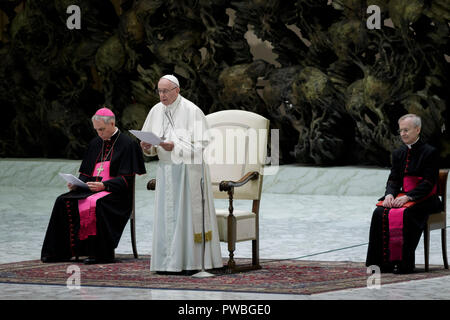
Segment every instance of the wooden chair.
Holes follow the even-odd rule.
[[[259,258],[259,211],[263,179],[263,172],[266,156],[268,140],[269,120],[255,113],[241,110],[225,110],[206,115],[212,140],[205,152],[205,159],[209,162],[214,199],[228,199],[229,205],[227,209],[216,209],[216,212],[220,241],[228,243],[229,259],[227,265],[230,272],[260,269]],[[236,243],[243,241],[252,241],[252,264],[237,266],[233,255],[236,248]],[[251,210],[234,210],[233,203],[235,199],[252,201]],[[235,155],[234,159],[226,159],[231,155]],[[213,160],[207,158],[211,156]]]
[[[132,210],[130,215],[129,224],[130,222],[131,241],[134,258],[138,259],[138,255],[136,243],[135,221],[135,186],[136,178],[135,176],[133,180],[132,191]],[[115,249],[114,251],[114,256],[115,254]]]
[[[443,211],[438,213],[431,214],[428,219],[424,232],[424,244],[425,266],[425,271],[429,271],[429,258],[430,236],[430,231],[435,230],[441,230],[442,253],[443,257],[444,267],[448,269],[447,251],[446,226],[446,216],[447,184],[448,170],[441,169],[439,172],[438,187],[438,196],[440,196],[443,203]]]
[[[132,247],[134,258],[138,259],[138,254],[136,245],[136,241],[135,222],[135,188],[136,176],[133,181],[132,192],[132,209],[130,217],[130,225],[131,239]]]

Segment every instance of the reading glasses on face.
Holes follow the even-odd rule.
[[[405,133],[407,133],[412,130],[410,129],[404,128],[406,129],[399,129],[398,132],[400,134]]]
[[[159,94],[164,94],[164,95],[177,88],[178,87],[173,87],[175,88],[167,89],[156,89],[156,93]]]

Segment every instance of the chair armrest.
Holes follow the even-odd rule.
[[[147,190],[155,190],[156,186],[156,179],[151,179],[147,184]]]
[[[224,192],[229,191],[233,188],[235,187],[239,187],[244,185],[251,180],[255,180],[259,177],[259,173],[255,171],[251,172],[250,172],[243,176],[240,180],[236,181],[221,181],[219,185],[219,190]]]

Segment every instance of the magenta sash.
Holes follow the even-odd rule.
[[[389,243],[390,261],[402,260],[403,236],[403,216],[405,208],[391,208],[389,212]]]
[[[88,236],[96,235],[96,201],[101,198],[111,193],[110,192],[102,191],[90,196],[84,199],[78,201],[78,206],[80,218],[80,224],[79,239],[84,240],[88,238]],[[101,176],[103,181],[111,179],[109,174],[110,168],[110,161],[96,163],[93,173],[93,176]],[[102,166],[103,170],[99,170],[100,166]]]
[[[405,176],[404,179],[403,184],[403,188],[404,192],[408,192],[414,189],[423,179],[422,177],[410,176]],[[436,194],[437,190],[437,184],[435,184],[432,190],[429,195],[428,195],[423,199],[425,199],[434,194]]]
[[[402,260],[403,236],[403,218],[405,207],[400,208],[391,208],[389,212],[389,243],[390,261]],[[408,192],[414,189],[423,179],[422,177],[410,176],[405,176],[403,182],[403,191]],[[437,185],[435,185],[432,191],[426,198],[436,193]]]

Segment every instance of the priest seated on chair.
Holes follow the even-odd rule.
[[[203,160],[202,156],[206,142],[205,140],[207,125],[205,116],[199,107],[179,94],[180,90],[178,79],[172,75],[166,75],[159,79],[157,91],[161,102],[152,107],[143,126],[142,131],[150,131],[162,138],[163,142],[156,146],[144,142],[140,143],[145,155],[150,156],[157,155],[159,159],[156,177],[156,188],[155,215],[153,229],[153,240],[150,270],[159,273],[175,272],[190,275],[204,267],[208,269],[223,267],[213,198],[212,194],[209,167]],[[203,189],[204,194],[202,207],[202,177],[204,177]]]
[[[424,141],[420,136],[422,122],[420,117],[414,114],[406,114],[398,120],[399,129],[398,131],[403,145],[392,152],[392,165],[386,186],[385,195],[378,200],[377,207],[373,212],[369,234],[369,242],[366,261],[366,266],[378,266],[381,272],[406,273],[412,273],[415,269],[415,251],[429,215],[433,213],[442,211],[442,204],[437,195],[437,186],[439,171],[439,154],[437,149]]]
[[[109,109],[104,107],[96,112],[92,118],[92,124],[98,136],[91,140],[81,164],[79,171],[79,179],[87,185],[83,186],[78,186],[68,183],[69,192],[60,195],[55,202],[43,244],[41,255],[41,262],[51,262],[68,261],[75,257],[86,256],[84,264],[114,262],[114,250],[117,246],[132,211],[132,202],[135,179],[135,175],[146,173],[143,156],[138,143],[120,131],[116,126],[115,114]]]

